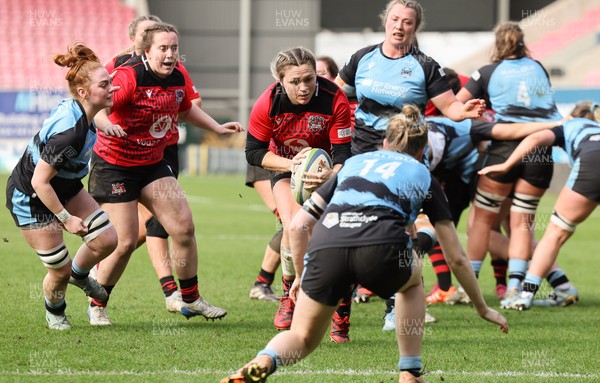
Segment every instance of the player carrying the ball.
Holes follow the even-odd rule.
[[[280,51],[271,63],[271,72],[277,81],[267,88],[255,103],[250,117],[246,147],[246,156],[249,164],[262,167],[269,170],[275,203],[283,224],[284,232],[280,250],[284,292],[274,322],[275,327],[281,330],[290,329],[295,304],[289,299],[289,290],[297,273],[293,263],[288,239],[290,222],[293,216],[301,207],[292,197],[290,182],[292,172],[310,148],[322,148],[333,158],[333,170],[324,164],[323,173],[305,173],[304,183],[306,189],[314,190],[338,171],[350,154],[351,130],[351,116],[349,102],[343,91],[334,83],[316,74],[316,60],[311,51],[301,47]]]

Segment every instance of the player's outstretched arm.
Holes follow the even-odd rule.
[[[193,103],[192,107],[186,111],[180,113],[179,116],[182,120],[194,126],[211,130],[219,134],[230,134],[245,131],[239,122],[229,122],[222,124],[220,124],[216,121],[202,109]]]

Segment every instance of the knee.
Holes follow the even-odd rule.
[[[195,234],[195,226],[190,216],[179,221],[169,227],[165,227],[165,228],[169,234],[174,240],[187,242],[192,240]]]
[[[107,230],[102,233],[97,237],[87,243],[88,247],[100,256],[104,257],[107,256],[116,250],[118,245],[118,239],[117,234],[115,229],[111,227],[111,228]]]
[[[126,257],[130,256],[137,247],[137,243],[136,238],[120,238],[117,243],[113,251],[120,257]]]

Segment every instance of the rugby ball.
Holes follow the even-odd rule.
[[[296,202],[302,205],[305,201],[309,199],[312,192],[304,188],[304,183],[302,180],[306,172],[310,173],[323,171],[322,162],[327,163],[330,169],[333,165],[331,158],[325,150],[318,148],[314,148],[306,153],[306,156],[297,167],[295,172],[292,175],[290,182],[291,193]]]

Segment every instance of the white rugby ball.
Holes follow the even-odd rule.
[[[330,169],[333,165],[331,158],[325,150],[318,148],[314,148],[306,153],[306,156],[297,167],[295,172],[293,173],[290,181],[290,185],[292,196],[295,200],[295,201],[301,205],[310,198],[311,192],[304,188],[304,183],[302,180],[306,172],[312,173],[315,172],[321,172],[324,170],[321,164],[321,162],[327,163]]]

